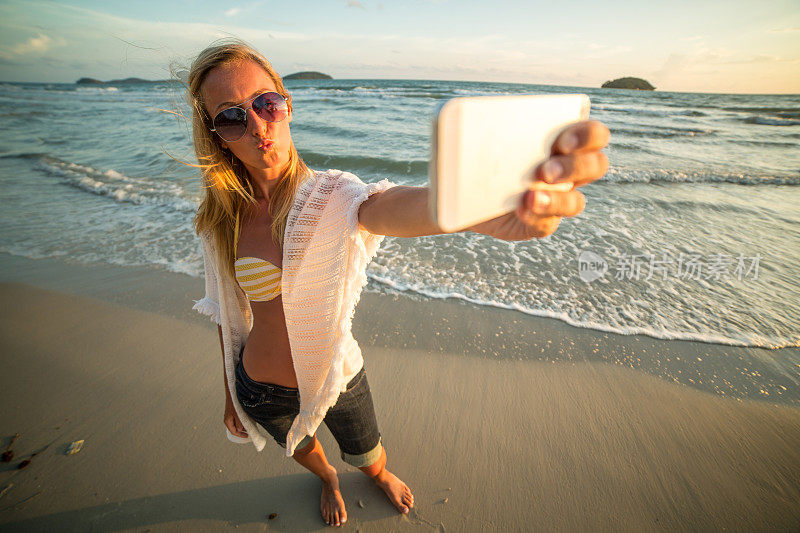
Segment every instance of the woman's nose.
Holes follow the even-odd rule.
[[[250,109],[247,109],[248,117],[248,125],[250,125],[252,135],[260,136],[265,135],[269,123],[256,114],[251,107]]]

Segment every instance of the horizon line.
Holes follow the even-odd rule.
[[[657,89],[651,90],[621,89],[576,85],[557,85],[549,83],[487,81],[475,80],[453,80],[445,79],[377,77],[367,78],[342,78],[320,79],[283,80],[287,82],[302,81],[329,81],[346,80],[351,81],[374,80],[409,81],[434,82],[467,83],[501,84],[516,85],[529,85],[572,88],[617,91],[634,91],[638,93],[663,93],[723,95],[773,96],[800,96],[800,92],[794,93],[790,92],[762,93],[728,92],[686,91],[662,90]],[[44,84],[77,85],[77,80],[73,82],[37,81],[18,81],[0,80],[0,83],[13,84]],[[180,79],[166,78],[154,80],[142,78],[135,76],[119,79],[138,78],[150,83],[169,82],[182,83]],[[110,82],[97,80],[106,85]]]

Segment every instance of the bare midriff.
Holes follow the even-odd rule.
[[[297,388],[297,380],[292,361],[291,351],[282,304],[282,296],[277,297],[265,302],[250,302],[253,315],[253,325],[244,347],[243,358],[244,369],[250,378],[256,381],[275,384],[287,387]]]
[[[256,381],[288,387],[297,388],[297,380],[292,361],[291,351],[283,308],[282,295],[267,301],[250,301],[253,318],[253,326],[246,341],[242,357],[244,369],[250,378]],[[282,267],[282,250],[271,237],[270,228],[272,220],[267,210],[266,203],[261,198],[258,208],[249,216],[243,218],[238,241],[238,255],[262,258],[280,268]]]

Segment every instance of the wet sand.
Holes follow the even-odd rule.
[[[417,506],[410,515],[401,517],[364,475],[343,463],[326,428],[318,432],[331,462],[338,469],[348,513],[347,529],[360,531],[415,530],[471,531],[480,529],[568,531],[613,530],[797,530],[800,526],[800,415],[790,377],[772,364],[760,369],[762,394],[747,377],[725,390],[708,383],[687,384],[682,374],[698,371],[697,357],[729,377],[736,368],[722,368],[727,360],[755,360],[751,349],[603,334],[509,311],[480,309],[455,302],[419,302],[403,297],[364,294],[353,326],[363,350],[390,469],[412,486]],[[215,325],[190,310],[192,300],[202,296],[202,280],[171,273],[125,267],[91,267],[48,260],[27,260],[0,254],[0,338],[3,366],[0,382],[0,445],[4,449],[16,432],[15,459],[1,467],[0,531],[154,531],[179,530],[302,531],[326,528],[319,515],[319,482],[271,444],[260,454],[251,445],[230,444],[224,437],[221,363]],[[79,454],[65,455],[67,445],[82,438],[85,442]],[[22,471],[17,464],[42,449]]]

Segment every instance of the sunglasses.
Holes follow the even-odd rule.
[[[226,108],[214,116],[210,130],[216,133],[223,140],[229,142],[236,142],[244,136],[248,128],[247,110],[242,106],[250,102],[252,110],[263,120],[269,122],[280,122],[288,116],[288,105],[285,97],[275,92],[265,92],[239,105]]]

